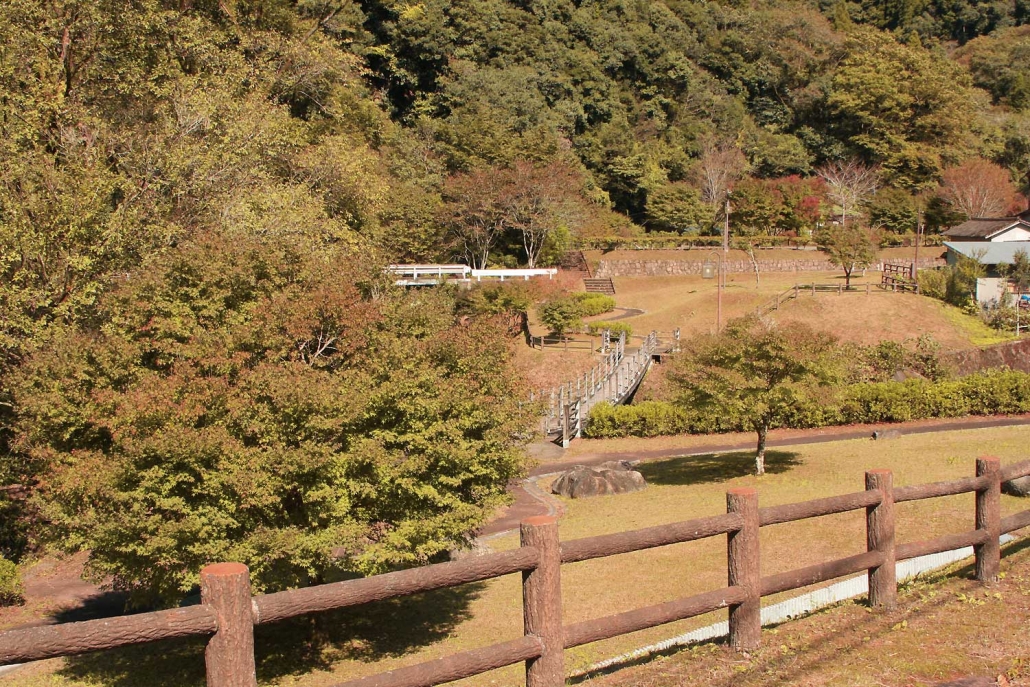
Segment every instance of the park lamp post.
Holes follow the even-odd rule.
[[[724,271],[723,267],[724,257],[722,253],[716,250],[711,250],[707,253],[716,255],[718,259],[718,264],[717,268],[706,258],[702,271],[702,279],[708,279],[717,278],[717,333],[721,331],[722,311],[722,291],[723,287]]]

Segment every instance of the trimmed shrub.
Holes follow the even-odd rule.
[[[580,315],[584,317],[596,316],[604,313],[611,312],[616,306],[616,302],[614,298],[606,294],[594,293],[576,293],[575,296],[579,303]]]
[[[23,600],[23,590],[20,573],[16,564],[1,557],[0,558],[0,606],[7,606],[20,604]]]
[[[605,329],[609,329],[613,338],[618,338],[621,332],[625,332],[628,339],[632,334],[632,326],[626,323],[622,322],[596,321],[588,324],[587,331],[592,336],[600,336]]]
[[[802,398],[774,427],[809,428],[848,424],[894,423],[921,419],[955,417],[970,415],[1016,414],[1030,412],[1030,374],[1006,369],[994,369],[952,380],[933,381],[922,379],[854,384],[839,390],[835,399]],[[672,403],[653,401],[637,405],[613,407],[605,403],[595,406],[585,429],[586,437],[607,438],[631,436],[649,437],[663,435],[689,433],[695,434],[751,430],[746,417],[705,415]]]

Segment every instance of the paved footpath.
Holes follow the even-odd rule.
[[[571,460],[561,460],[562,450],[556,446],[533,445],[529,451],[531,457],[545,461],[530,471],[529,478],[511,488],[515,500],[493,520],[482,527],[478,533],[480,539],[489,539],[517,530],[521,521],[535,515],[556,514],[560,516],[563,511],[560,501],[536,487],[535,478],[563,471],[577,465],[597,465],[608,461],[621,460],[646,462],[675,457],[729,452],[755,449],[755,439],[727,441],[684,447],[642,451],[582,454]],[[1030,425],[1030,414],[1017,415],[917,421],[895,424],[857,425],[806,430],[773,430],[767,442],[767,447],[779,447],[871,438],[874,431],[889,432],[899,435],[910,435],[969,429]],[[714,442],[718,442],[718,435],[708,435]]]

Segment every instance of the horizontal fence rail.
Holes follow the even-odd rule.
[[[890,471],[876,470],[865,473],[865,491],[760,509],[755,489],[733,489],[727,492],[727,513],[666,525],[560,542],[554,516],[538,516],[522,522],[520,548],[456,561],[302,589],[251,596],[248,568],[235,562],[210,565],[201,572],[201,605],[114,618],[0,632],[0,664],[18,663],[189,636],[210,636],[205,656],[208,687],[256,687],[253,627],[296,616],[368,603],[517,573],[522,575],[524,636],[344,683],[337,687],[425,687],[465,678],[518,663],[525,663],[527,687],[559,687],[564,684],[564,650],[723,609],[729,610],[729,644],[742,651],[757,648],[761,640],[761,598],[865,571],[869,579],[869,605],[886,609],[896,605],[896,561],[971,546],[975,553],[975,578],[986,583],[998,578],[1001,534],[1030,526],[1030,509],[1000,518],[1001,482],[1030,475],[1030,460],[1001,468],[997,458],[977,459],[975,477],[895,488]],[[727,587],[570,625],[562,624],[561,565],[718,536],[727,537]],[[866,511],[866,552],[762,577],[759,528],[855,510]],[[915,542],[895,543],[895,504],[964,493],[975,493],[975,529]]]

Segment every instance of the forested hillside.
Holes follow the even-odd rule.
[[[0,439],[8,495],[46,487],[17,529],[3,534],[6,553],[18,552],[28,525],[47,524],[70,545],[108,550],[101,571],[146,566],[214,522],[227,544],[175,562],[160,581],[125,573],[124,586],[168,597],[190,585],[196,560],[244,547],[243,558],[271,550],[293,562],[268,572],[269,587],[321,575],[333,565],[314,533],[300,552],[282,543],[280,532],[335,530],[352,548],[348,570],[364,570],[436,555],[492,508],[519,466],[512,438],[524,417],[489,400],[519,397],[502,365],[484,386],[473,380],[502,349],[468,344],[468,326],[489,343],[497,333],[466,321],[446,297],[431,306],[443,319],[412,313],[429,306],[382,283],[376,268],[389,261],[461,259],[479,265],[554,264],[577,237],[631,236],[646,231],[706,234],[718,223],[731,186],[733,234],[804,233],[841,208],[817,171],[847,162],[876,175],[861,209],[867,223],[898,234],[912,230],[918,212],[938,224],[965,211],[948,188],[993,174],[998,212],[1019,208],[1030,181],[1030,12],[1027,1],[903,0],[828,3],[605,0],[363,0],[5,0],[0,7]],[[212,455],[235,455],[256,470],[309,485],[296,494],[264,493],[239,480],[198,496],[197,486],[147,484],[154,455],[192,440],[212,462],[182,468],[212,477],[226,474]],[[109,505],[112,519],[154,529],[99,542],[94,501]],[[223,489],[254,516],[250,524],[220,519],[196,503],[226,503]],[[339,385],[370,390],[346,413],[320,394]],[[464,445],[462,459],[440,471],[429,436]],[[173,534],[140,516],[156,503],[184,526]],[[451,414],[471,418],[455,438],[433,423]],[[74,478],[90,465],[106,465],[107,478],[81,485]],[[386,483],[400,484],[388,506],[368,496]],[[135,540],[158,542],[146,555],[126,549]],[[254,402],[269,416],[251,417],[237,404]],[[390,378],[384,360],[411,376]],[[287,470],[277,452],[298,452]],[[366,305],[341,318],[340,306]],[[421,482],[445,475],[428,493]],[[421,505],[391,514],[404,501]]]

